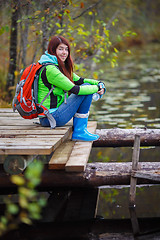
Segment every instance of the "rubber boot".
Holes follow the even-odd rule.
[[[94,141],[98,139],[99,137],[99,135],[89,133],[87,129],[88,118],[80,118],[74,117],[73,120],[73,128],[74,126],[72,137],[72,141],[77,141],[75,140],[82,141]]]

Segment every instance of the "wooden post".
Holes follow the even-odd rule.
[[[136,190],[137,178],[131,176],[130,183],[129,203],[129,208],[131,220],[133,232],[134,236],[135,235],[139,234],[140,231],[138,222],[136,214],[136,205],[135,201],[136,197]],[[132,171],[136,171],[138,167],[139,156],[140,150],[140,137],[139,135],[135,135],[134,147],[133,151],[132,160]]]
[[[4,170],[8,173],[12,175],[13,174],[19,174],[23,172],[26,168],[36,157],[36,155],[26,155],[22,156],[16,155],[18,156],[14,155],[8,155],[5,160],[4,163]]]

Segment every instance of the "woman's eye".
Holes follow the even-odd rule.
[[[62,50],[68,51],[68,48],[64,49],[63,48],[59,48],[60,51],[64,51]]]

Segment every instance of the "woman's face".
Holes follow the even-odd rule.
[[[62,62],[66,62],[65,61],[67,58],[69,53],[68,50],[68,46],[62,43],[60,43],[57,48],[56,51],[56,53],[59,58]]]

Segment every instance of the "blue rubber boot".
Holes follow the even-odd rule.
[[[99,137],[99,135],[89,133],[87,129],[88,118],[80,118],[74,117],[73,120],[73,128],[72,141],[94,141],[98,139]]]

